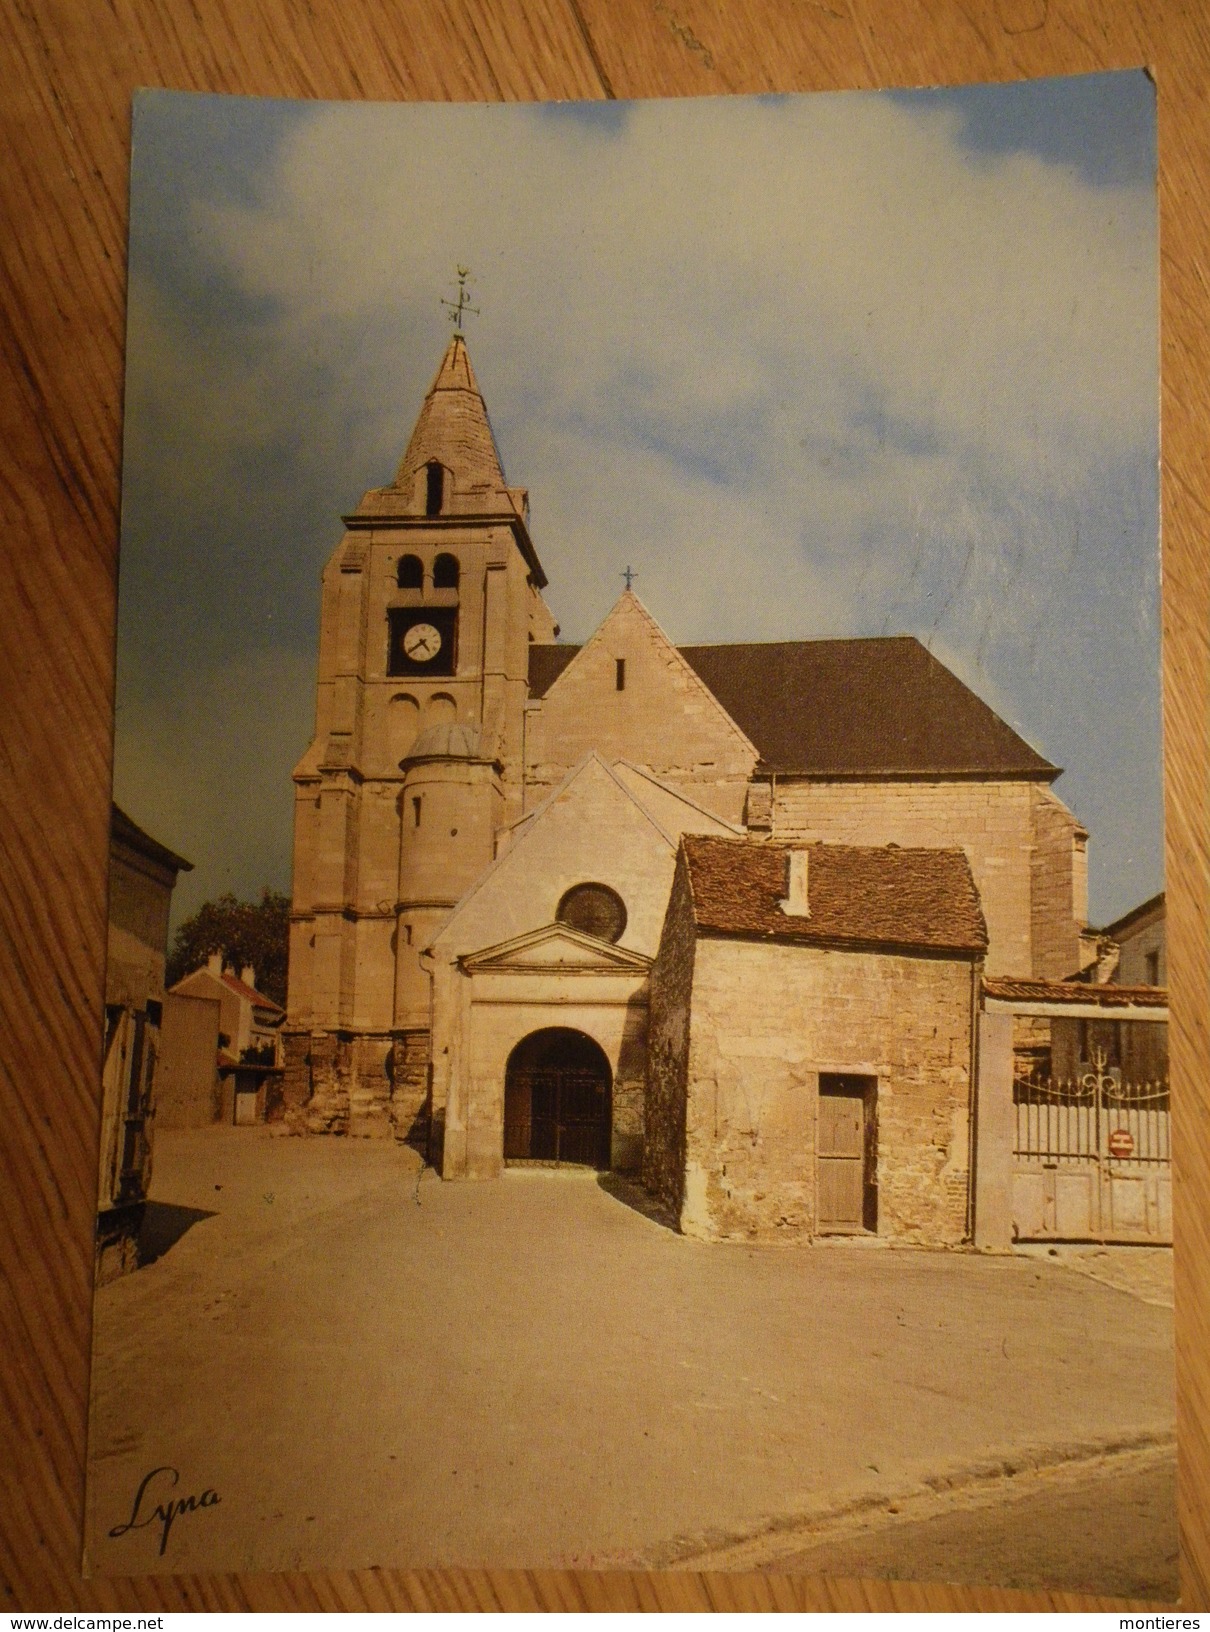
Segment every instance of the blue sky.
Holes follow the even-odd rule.
[[[311,734],[320,570],[361,492],[390,478],[448,336],[442,307],[458,260],[474,270],[471,352],[511,481],[530,487],[533,531],[565,638],[584,639],[612,604],[629,562],[644,602],[678,642],[915,633],[1065,772],[1055,789],[1091,828],[1091,915],[1104,923],[1162,886],[1157,573],[1158,309],[1153,86],[1141,72],[993,87],[560,107],[284,103],[149,91],[135,101],[115,795],[138,821],[198,864],[177,889],[176,917],[224,889],[289,888],[291,770]]]

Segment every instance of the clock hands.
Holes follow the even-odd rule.
[[[430,662],[441,650],[442,638],[438,629],[427,623],[417,623],[405,632],[403,642],[404,653],[415,662]]]

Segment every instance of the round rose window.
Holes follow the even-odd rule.
[[[626,909],[619,895],[608,887],[598,883],[585,883],[573,887],[564,894],[557,909],[557,920],[604,941],[617,942],[625,930],[627,920]]]

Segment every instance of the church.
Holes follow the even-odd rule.
[[[508,485],[463,334],[454,333],[391,482],[364,494],[323,574],[315,737],[294,771],[295,823],[284,1094],[287,1120],[297,1131],[411,1138],[445,1178],[493,1178],[509,1162],[577,1163],[639,1176],[693,1234],[728,1237],[860,1233],[951,1243],[970,1237],[979,982],[985,977],[1063,979],[1088,964],[1086,831],[1051,789],[1059,772],[912,636],[677,647],[628,586],[587,643],[561,644],[523,488]]]

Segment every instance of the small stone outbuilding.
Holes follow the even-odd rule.
[[[987,930],[969,863],[961,851],[814,845],[798,848],[743,839],[686,835],[681,843],[664,930],[650,979],[644,1181],[676,1214],[684,1233],[703,1238],[810,1238],[825,1234],[864,1234],[921,1244],[952,1245],[970,1238],[974,1033]]]

